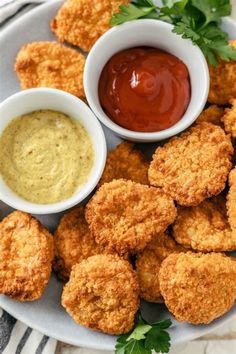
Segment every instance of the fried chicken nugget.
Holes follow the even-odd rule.
[[[228,220],[232,230],[235,232],[236,232],[236,168],[235,168],[230,172],[228,181],[229,185],[229,191],[227,197],[227,201],[226,206],[227,208]]]
[[[149,184],[148,179],[148,171],[149,163],[145,159],[142,153],[134,149],[134,144],[130,142],[122,142],[113,150],[109,152],[107,159],[105,168],[102,176],[98,184],[99,188],[102,184],[112,181],[114,179],[120,179],[122,178],[143,184]]]
[[[100,36],[106,32],[107,30],[111,28],[109,21],[114,13],[118,13],[120,4],[128,4],[131,0],[102,0],[98,1],[94,0],[89,1],[85,0],[67,0],[59,10],[56,16],[51,23],[51,30],[53,31],[60,41],[69,43],[73,45],[78,46],[85,51],[89,51]]]
[[[186,252],[188,253],[178,253],[172,254],[165,259],[162,263],[159,274],[161,293],[164,299],[165,303],[169,310],[179,322],[188,322],[194,324],[207,324],[211,322],[215,319],[223,315],[231,309],[236,299],[236,260],[221,253],[210,253],[206,254],[200,253]]]
[[[103,184],[95,194],[87,205],[86,210],[86,219],[95,238],[97,243],[104,245],[122,255],[127,252],[133,253],[142,251],[155,235],[165,231],[169,224],[173,222],[176,216],[176,209],[173,200],[160,189],[143,185],[130,181],[129,180],[113,180],[112,182]]]
[[[230,139],[221,128],[210,123],[203,122],[198,124],[182,134],[178,137],[174,137],[162,147],[158,147],[154,155],[148,171],[150,184],[154,186],[163,187],[164,192],[168,194],[181,205],[186,206],[194,206],[199,204],[205,199],[211,197],[220,193],[225,187],[226,180],[232,165],[231,160],[233,149]]]
[[[121,334],[129,332],[132,328],[134,324],[134,318],[139,306],[139,288],[136,274],[129,262],[122,259],[115,255],[96,255],[89,258],[74,266],[71,273],[70,280],[63,289],[62,298],[62,304],[76,322],[86,327],[96,330],[111,334]]]
[[[231,108],[227,108],[226,107],[225,112],[221,120],[223,121],[225,131],[230,134],[232,138],[236,138],[236,99],[233,99],[228,102],[233,106]]]
[[[38,87],[45,87],[59,89],[66,91],[81,98],[85,97],[83,85],[83,72],[85,61],[84,56],[75,50],[66,47],[54,42],[33,42],[22,47],[19,52],[16,59],[15,69],[21,83],[21,88],[26,89]]]
[[[215,67],[209,64],[210,82],[210,88],[208,100],[211,103],[220,105],[224,105],[228,104],[231,99],[236,97],[236,61],[233,60],[227,61],[219,59],[218,65]],[[233,40],[229,42],[236,50],[236,40]]]
[[[159,277],[159,271],[162,261],[173,252],[180,252],[184,250],[184,248],[176,244],[176,243],[168,234],[162,233],[155,236],[153,240],[149,243],[142,253],[138,254],[136,262],[136,269],[138,277],[140,289],[140,296],[145,300],[151,302],[158,303],[162,303],[163,299],[160,292]]]
[[[224,197],[219,196],[210,200],[206,200],[197,206],[188,208],[184,207],[178,207],[177,209],[178,213],[175,222],[172,226],[172,234],[176,241],[186,247],[190,247],[195,250],[202,251],[227,251],[236,250],[236,232],[233,232],[230,226],[227,218],[226,203]]]
[[[90,231],[84,215],[84,207],[78,207],[63,216],[57,229],[54,236],[55,252],[55,258],[53,264],[53,269],[57,274],[60,279],[65,281],[69,279],[70,274],[72,266],[89,257],[93,255],[99,254],[105,252],[105,248],[102,246],[97,244],[93,236]]]
[[[224,112],[223,108],[216,105],[212,105],[210,106],[204,110],[203,111],[198,118],[197,117],[196,123],[206,122],[221,126],[223,126],[221,119],[224,113]]]
[[[53,237],[39,221],[34,218],[29,214],[19,211],[15,211],[4,218],[0,224],[0,293],[7,295],[14,299],[21,301],[33,301],[41,297],[49,280],[51,272],[51,264],[54,256],[53,245]]]

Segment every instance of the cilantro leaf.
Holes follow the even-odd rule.
[[[167,320],[160,322],[151,324],[151,323],[146,322],[139,314],[138,318],[138,322],[134,330],[129,334],[123,335],[118,338],[116,343],[115,350],[115,354],[151,354],[153,348],[157,352],[168,353],[170,348],[170,335],[164,330],[170,327],[172,323],[171,320]]]
[[[137,1],[133,4],[136,5],[138,7],[151,7],[156,8],[156,6],[152,0],[135,0]]]
[[[205,25],[206,25],[211,22],[217,22],[219,21],[221,17],[230,15],[232,10],[231,8],[230,1],[228,0],[192,0],[192,5],[203,13],[206,19]]]
[[[145,334],[153,327],[147,324],[138,324],[130,335],[127,340],[128,341],[132,339],[140,340],[141,339],[145,339]]]
[[[156,7],[148,7],[144,8],[138,7],[131,3],[132,4],[126,5],[122,5],[118,8],[120,8],[120,12],[114,14],[109,23],[113,26],[115,26],[126,22],[129,21],[141,18],[147,15],[152,12],[155,8]]]
[[[178,10],[183,10],[188,2],[188,0],[162,0],[164,6],[165,6],[171,9],[176,8],[180,9]]]
[[[168,353],[170,348],[170,338],[169,334],[165,331],[157,327],[153,327],[147,334],[145,342],[145,347],[150,350],[154,349],[157,353],[161,352],[162,353]]]

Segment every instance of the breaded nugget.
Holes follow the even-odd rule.
[[[53,88],[63,90],[81,98],[85,97],[83,85],[83,72],[85,61],[84,56],[75,50],[66,47],[54,42],[33,42],[33,43],[25,45],[21,48],[16,58],[15,69],[21,83],[21,88],[26,89],[38,87],[42,87]]]
[[[97,243],[104,245],[122,255],[127,252],[133,253],[142,251],[145,247],[157,233],[164,232],[168,226],[173,222],[176,216],[176,210],[173,200],[160,189],[155,188],[129,181],[120,179],[122,180],[113,180],[112,182],[103,184],[95,194],[87,205],[86,210],[86,219],[95,238]]]
[[[105,168],[102,176],[99,182],[98,186],[111,181],[114,179],[120,179],[122,178],[143,184],[149,184],[148,179],[148,171],[149,163],[145,159],[142,153],[134,149],[134,144],[130,142],[122,142],[113,150],[109,152],[107,159]]]
[[[219,196],[210,200],[206,200],[197,206],[193,207],[177,207],[178,215],[172,227],[172,234],[176,241],[186,247],[190,247],[195,250],[202,251],[225,251],[236,250],[236,232],[233,232],[228,222],[226,208],[226,203],[224,197]]]
[[[53,245],[53,237],[39,221],[34,218],[29,214],[19,211],[15,211],[4,218],[0,225],[0,293],[7,295],[14,299],[21,301],[30,301],[40,299],[49,280],[51,272],[51,264],[54,256]]]
[[[230,172],[228,181],[229,185],[229,191],[227,197],[227,202],[226,204],[227,208],[228,220],[232,230],[235,232],[236,232],[236,168],[235,168]]]
[[[87,223],[84,216],[84,207],[78,207],[63,216],[57,229],[54,236],[55,252],[55,258],[53,264],[53,269],[57,274],[60,279],[64,280],[68,280],[71,270],[72,266],[89,257],[93,255],[98,254],[105,252],[105,248],[96,243],[94,238],[90,231]]]
[[[223,121],[225,131],[230,134],[232,138],[236,138],[236,99],[233,99],[229,101],[232,106],[231,108],[226,108],[223,116],[221,120]]]
[[[53,31],[60,41],[70,43],[81,48],[85,51],[89,51],[100,36],[106,32],[107,30],[111,28],[109,21],[114,13],[118,13],[120,4],[128,4],[130,0],[102,0],[98,1],[94,0],[89,1],[85,0],[66,0],[51,23],[51,30]]]
[[[96,255],[89,258],[74,266],[71,273],[69,281],[63,289],[62,298],[62,304],[76,322],[86,327],[96,330],[111,334],[120,334],[129,332],[132,328],[134,324],[134,318],[139,306],[139,288],[136,274],[129,263],[115,255]]]
[[[224,189],[228,174],[231,168],[231,156],[233,152],[233,148],[229,138],[220,127],[212,124],[203,122],[198,124],[182,134],[178,137],[174,137],[162,147],[158,147],[154,155],[148,172],[150,184],[154,186],[163,187],[163,190],[181,205],[186,206],[193,206],[201,203],[205,199],[218,194]]]
[[[151,302],[159,303],[164,302],[160,292],[159,279],[159,271],[162,261],[173,252],[179,252],[184,250],[184,248],[176,244],[176,243],[168,234],[162,233],[155,236],[153,240],[149,243],[142,253],[138,254],[136,262],[136,269],[138,277],[140,289],[140,296],[145,300]]]
[[[198,118],[197,117],[196,123],[206,122],[221,126],[223,126],[221,119],[224,113],[224,112],[223,108],[216,105],[212,105],[210,106],[204,110],[203,111]]]
[[[210,89],[209,94],[208,101],[214,104],[223,105],[228,104],[231,99],[236,97],[236,61],[233,60],[227,61],[220,59],[216,67],[209,65],[210,81]],[[236,50],[236,40],[232,40],[234,41],[230,41],[230,43]]]
[[[185,253],[178,253],[172,254],[165,259],[162,263],[159,274],[161,292],[167,307],[177,320],[183,322],[188,322],[194,324],[207,324],[211,322],[215,319],[223,315],[230,310],[234,303],[236,298],[236,260],[221,253],[210,253],[206,254],[198,253],[189,252]]]

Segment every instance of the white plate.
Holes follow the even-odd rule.
[[[75,345],[103,350],[113,350],[116,339],[117,337],[91,331],[74,323],[72,319],[67,314],[60,304],[60,300],[62,285],[53,275],[43,297],[38,301],[30,303],[22,303],[14,301],[9,298],[4,296],[0,296],[0,306],[17,318],[31,327],[59,340]],[[61,1],[50,2],[40,6],[18,19],[2,32],[0,36],[0,46],[1,50],[0,63],[0,101],[12,94],[20,90],[19,82],[14,72],[14,63],[17,52],[23,44],[34,41],[44,40],[56,40],[50,30],[49,23],[56,13],[62,1]],[[207,326],[195,326],[177,322],[173,320],[173,326],[170,331],[172,343],[178,343],[193,339],[203,335],[213,330],[220,325],[232,319],[236,314],[236,305],[234,308],[226,315]],[[171,317],[163,305],[156,305],[142,302],[142,312],[145,318],[151,320],[160,320]],[[42,216],[38,217],[42,222],[52,230],[54,230],[62,214],[54,214],[56,215]],[[121,140],[104,127],[109,149],[115,147]],[[231,37],[236,33],[236,24],[230,20],[226,20],[223,25]],[[12,211],[12,209],[4,204],[0,200],[0,218]],[[145,145],[145,150],[150,153],[154,145]]]

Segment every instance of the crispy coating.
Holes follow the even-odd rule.
[[[207,200],[206,200],[197,206],[193,207],[178,207],[177,209],[178,213],[175,222],[172,227],[172,234],[176,241],[186,247],[190,247],[195,250],[202,251],[225,251],[236,250],[236,232],[233,232],[228,222],[226,208],[226,203],[224,198],[220,196]]]
[[[230,172],[228,181],[229,185],[229,191],[227,197],[227,202],[226,204],[227,208],[228,220],[233,232],[236,232],[236,168],[235,168]]]
[[[199,204],[205,199],[218,194],[224,189],[228,174],[232,166],[231,159],[233,148],[229,138],[220,127],[212,124],[203,122],[198,124],[182,134],[178,137],[174,137],[162,147],[158,147],[154,155],[148,172],[150,184],[154,186],[163,187],[163,190],[171,196],[179,204],[185,206],[194,206]]]
[[[49,280],[51,272],[51,264],[54,256],[53,245],[53,237],[39,221],[34,218],[29,214],[19,211],[15,211],[4,218],[0,225],[0,293],[7,295],[14,299],[21,301],[30,301],[40,299]]]
[[[85,61],[84,56],[75,50],[66,47],[54,42],[33,42],[22,47],[18,53],[15,65],[15,69],[21,83],[21,88],[26,89],[38,87],[43,87],[61,89],[81,98],[85,97],[83,85],[83,72]]]
[[[185,253],[177,253],[169,255],[163,262],[159,274],[161,292],[167,307],[177,320],[183,322],[188,322],[194,324],[207,324],[229,311],[233,305],[236,298],[236,260],[221,253],[210,253],[206,254],[198,253],[189,252]]]
[[[122,142],[113,150],[109,152],[107,159],[105,168],[102,176],[100,181],[98,185],[99,187],[103,184],[111,181],[114,179],[120,179],[122,178],[143,184],[149,184],[148,179],[148,171],[149,163],[145,159],[142,153],[134,149],[134,144],[130,142]]]
[[[210,89],[209,94],[208,101],[214,104],[220,105],[224,105],[228,104],[231,99],[236,97],[236,61],[232,60],[226,61],[219,59],[218,65],[215,67],[209,64],[210,82]],[[230,41],[230,43],[236,50],[236,40],[232,40],[234,41]]]
[[[114,13],[118,13],[120,4],[128,4],[130,0],[102,0],[98,1],[94,0],[89,1],[85,0],[66,0],[51,23],[51,30],[53,31],[60,41],[70,43],[81,48],[85,51],[89,51],[100,36],[106,32],[107,30],[111,28],[109,21]]]
[[[105,252],[104,247],[96,243],[94,238],[90,231],[84,215],[84,207],[78,207],[63,216],[57,229],[54,236],[55,252],[55,258],[53,264],[53,269],[57,274],[60,279],[65,281],[69,279],[70,274],[72,266],[93,255],[99,254]]]
[[[87,205],[86,210],[86,219],[95,238],[97,243],[104,245],[122,255],[127,252],[133,253],[142,251],[145,247],[157,233],[164,232],[168,226],[173,222],[176,216],[176,210],[173,200],[160,189],[151,187],[126,180],[113,180],[112,182],[103,184],[95,194]]]
[[[123,260],[116,255],[96,255],[89,258],[74,266],[71,273],[70,280],[63,289],[62,300],[62,304],[77,323],[89,328],[111,334],[120,334],[129,332],[132,328],[134,324],[134,318],[139,306],[139,301],[138,297],[139,291],[137,276],[128,261]]]
[[[212,105],[210,106],[204,110],[203,111],[197,119],[196,122],[197,123],[205,122],[210,123],[221,126],[223,126],[221,119],[224,113],[224,112],[223,108],[216,105]]]
[[[159,277],[159,271],[162,261],[173,252],[180,252],[184,250],[184,248],[176,244],[176,243],[168,234],[162,233],[155,236],[153,240],[149,243],[142,253],[138,254],[136,262],[136,269],[138,277],[140,289],[140,296],[145,300],[151,302],[158,303],[162,303],[163,299],[160,292]]]
[[[232,106],[231,108],[226,108],[223,116],[221,120],[223,121],[225,131],[230,134],[232,138],[236,138],[236,99],[233,99],[229,101]],[[235,69],[236,71],[236,68]]]

